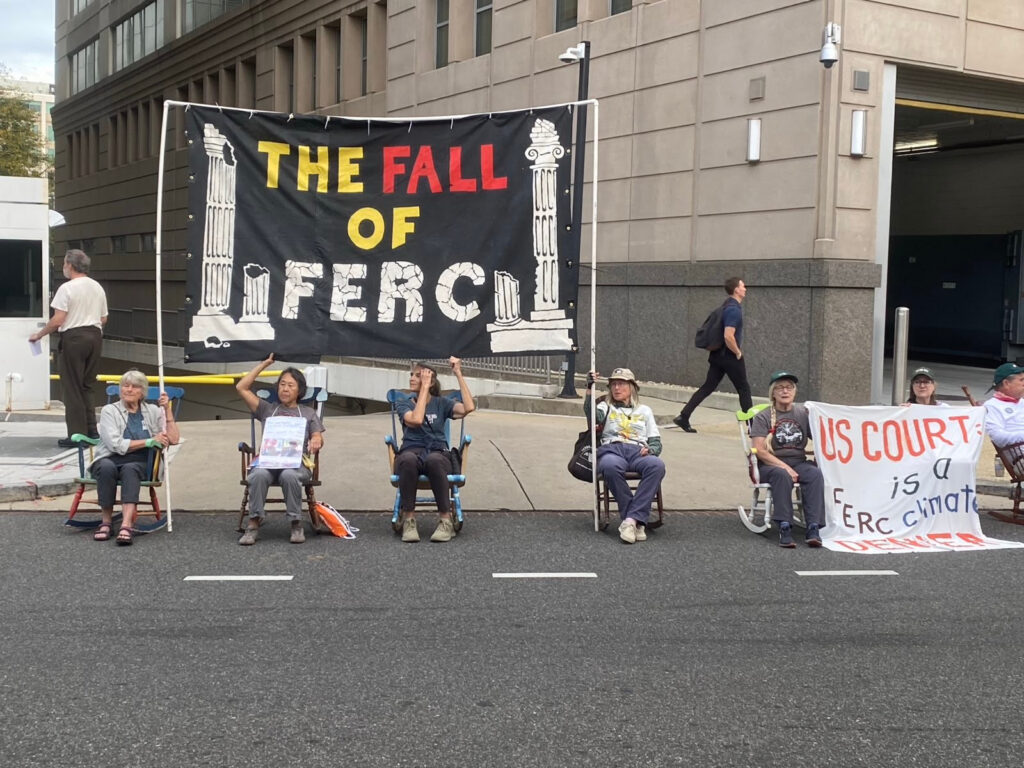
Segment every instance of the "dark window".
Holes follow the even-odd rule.
[[[43,301],[42,268],[42,241],[26,240],[0,240],[0,317],[30,317],[42,315]]]

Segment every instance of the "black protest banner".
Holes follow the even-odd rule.
[[[233,361],[262,359],[272,352],[280,359],[315,362],[323,355],[398,357],[481,356],[568,351],[576,344],[577,257],[569,251],[569,183],[571,112],[566,106],[498,114],[396,122],[256,113],[190,105],[186,112],[189,149],[189,197],[187,298],[190,317],[186,361]]]

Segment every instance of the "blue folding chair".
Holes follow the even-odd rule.
[[[102,523],[102,518],[84,520],[75,518],[82,504],[100,510],[98,498],[84,498],[87,488],[95,488],[96,482],[88,473],[88,468],[92,463],[95,446],[101,441],[76,432],[70,439],[77,444],[79,472],[74,482],[78,484],[65,525],[70,527],[90,529],[98,527]],[[147,461],[149,471],[141,486],[149,491],[149,502],[139,500],[138,505],[151,507],[148,513],[139,508],[138,515],[153,515],[153,523],[141,523],[137,517],[132,529],[137,533],[148,533],[164,527],[167,521],[160,507],[156,490],[162,485],[162,446],[154,439],[150,441]],[[173,414],[176,421],[184,395],[184,388],[168,386],[163,388],[170,399]],[[107,403],[112,403],[120,397],[120,388],[118,384],[111,384],[106,387]],[[159,397],[161,388],[151,385],[147,391],[146,399],[154,403]],[[116,511],[111,521],[116,525],[122,518],[122,512]]]
[[[241,478],[240,483],[244,488],[237,530],[244,533],[248,513],[249,493],[248,473],[253,460],[258,456],[261,434],[256,427],[260,424],[254,413],[250,413],[250,443],[238,442],[238,448],[241,459]],[[316,507],[315,488],[322,484],[319,478],[319,453],[313,455],[312,479],[304,487],[308,513],[310,518],[313,533],[320,534],[320,519]],[[327,389],[320,387],[307,387],[305,397],[298,404],[312,408],[321,419],[328,396]],[[261,389],[256,392],[257,396],[271,404],[275,404],[279,402],[276,390]],[[265,504],[283,504],[286,500],[282,497],[267,497]]]
[[[400,446],[400,423],[397,404],[412,399],[412,393],[406,390],[390,389],[387,393],[387,400],[390,405],[392,425],[392,433],[384,437],[388,453],[391,484],[396,490],[392,519],[392,527],[395,533],[401,533],[402,527],[400,505],[401,497],[398,488],[399,478],[394,469],[395,459]],[[457,450],[461,459],[460,474],[448,474],[450,508],[454,516],[453,525],[456,532],[461,530],[464,519],[460,490],[466,483],[466,470],[469,446],[473,438],[465,432],[465,419],[460,419],[460,434],[457,446],[453,446],[450,432],[451,420],[446,424],[445,435],[449,447]],[[432,493],[428,495],[416,495],[415,506],[437,506]],[[417,490],[431,492],[428,476],[421,474],[418,480]],[[449,398],[457,402],[463,402],[459,391],[443,392],[441,396]]]

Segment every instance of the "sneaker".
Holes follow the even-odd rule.
[[[695,433],[698,431],[690,425],[688,418],[681,414],[674,418],[673,422],[685,432],[690,433]]]
[[[812,525],[807,527],[805,536],[807,545],[813,548],[817,548],[822,546],[822,542],[819,531],[819,526],[815,525]]]
[[[640,525],[635,525],[635,539],[637,542],[646,541],[647,539],[646,526]]]
[[[243,534],[238,541],[239,545],[247,546],[254,545],[257,541],[259,528],[255,526],[250,526],[245,529]]]
[[[291,526],[290,543],[296,544],[305,543],[305,538],[302,521],[292,521]]]
[[[415,518],[410,516],[404,519],[401,540],[404,542],[411,543],[418,542],[420,539]]]
[[[449,542],[455,535],[453,522],[451,518],[440,518],[436,528],[430,538],[430,542]]]
[[[637,540],[637,527],[634,520],[628,517],[627,519],[623,520],[618,529],[620,538],[624,543],[631,544],[635,543]]]
[[[793,540],[791,528],[791,523],[780,523],[780,533],[779,546],[785,548],[793,548],[796,546]]]

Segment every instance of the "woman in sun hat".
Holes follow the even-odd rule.
[[[651,503],[665,474],[665,464],[659,457],[662,447],[659,431],[652,410],[639,402],[639,388],[633,372],[627,368],[616,368],[608,378],[609,392],[596,403],[597,421],[601,428],[597,457],[597,469],[603,476],[616,501],[621,520],[619,529],[620,540],[630,544],[647,539],[646,526],[651,510]],[[642,476],[634,494],[624,476],[630,471],[637,472]],[[590,396],[584,397],[584,412],[590,422]],[[593,386],[597,374],[592,371],[588,377],[587,390]]]
[[[824,506],[824,483],[820,468],[806,456],[806,446],[811,437],[809,416],[806,406],[796,403],[798,377],[783,370],[771,375],[768,396],[771,407],[760,411],[751,421],[750,436],[758,459],[760,479],[772,487],[772,519],[780,529],[780,547],[795,548],[792,536],[793,509],[792,496],[794,483],[800,482],[806,528],[805,540],[809,547],[820,547],[822,543],[819,531],[825,525]]]

